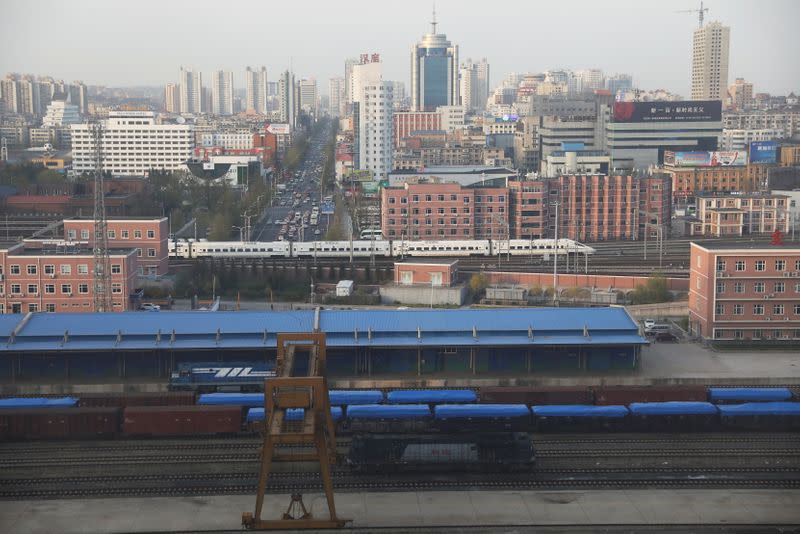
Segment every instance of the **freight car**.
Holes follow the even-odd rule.
[[[410,470],[485,471],[513,471],[530,470],[535,464],[535,452],[529,435],[524,433],[500,432],[496,433],[452,434],[403,434],[355,435],[352,439],[350,449],[346,459],[349,467],[354,471],[385,472]]]

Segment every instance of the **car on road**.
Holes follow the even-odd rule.
[[[315,237],[316,236],[320,236],[321,235],[321,231],[318,229],[317,228],[314,232]]]
[[[670,332],[659,332],[655,334],[654,339],[658,342],[678,342],[679,338],[674,334]]]
[[[143,303],[140,308],[144,311],[151,311],[155,312],[160,311],[160,306],[152,303]]]

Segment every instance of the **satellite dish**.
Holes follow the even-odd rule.
[[[179,117],[181,116],[177,117],[176,122],[178,124],[184,124],[186,121],[187,120],[183,117]]]

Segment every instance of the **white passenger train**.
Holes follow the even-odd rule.
[[[207,241],[206,240],[169,240],[169,256],[175,258],[226,257],[235,258],[322,258],[377,257],[456,257],[505,255],[520,256],[543,256],[553,254],[594,254],[594,248],[569,239],[559,239],[556,247],[553,239],[542,239],[423,241],[371,240],[294,242],[290,241],[258,242]]]

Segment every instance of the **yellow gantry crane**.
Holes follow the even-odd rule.
[[[304,333],[278,333],[277,338],[277,354],[276,377],[265,379],[265,415],[263,431],[263,441],[257,498],[254,513],[246,512],[242,515],[242,526],[252,530],[287,530],[341,528],[351,520],[338,518],[335,509],[331,468],[337,461],[335,430],[330,408],[329,393],[325,375],[326,341],[324,332]],[[307,510],[300,494],[293,494],[287,509],[279,519],[265,520],[261,518],[267,483],[272,463],[281,461],[318,461],[329,512],[328,519],[317,519]],[[286,421],[286,409],[304,408],[304,419],[297,421]],[[310,445],[314,447],[313,453],[299,448]],[[296,369],[306,369],[297,376]],[[291,448],[278,449],[283,444]]]

